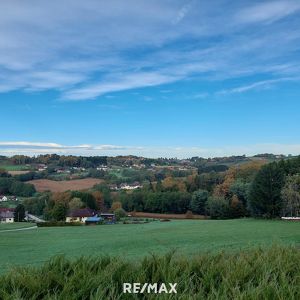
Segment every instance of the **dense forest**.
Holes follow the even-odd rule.
[[[193,157],[185,159],[171,158],[148,158],[129,155],[130,156],[117,156],[113,157],[105,156],[81,156],[67,155],[46,154],[35,156],[15,155],[10,157],[0,156],[0,166],[3,162],[15,165],[38,164],[45,164],[49,166],[74,167],[94,168],[101,165],[131,166],[135,164],[141,164],[148,167],[154,164],[162,166],[175,165],[188,165],[202,168],[206,171],[224,171],[228,169],[227,164],[249,161],[252,160],[244,155],[237,156],[205,158],[199,157]],[[282,155],[267,154],[259,154],[254,156],[254,158],[266,159],[270,160],[283,159],[288,157]],[[216,167],[213,165],[215,164],[219,165]]]
[[[146,168],[138,169],[123,167],[120,171],[123,177],[117,177],[120,182],[124,179],[128,182],[138,181],[142,183],[142,187],[131,191],[123,190],[115,191],[111,190],[111,184],[116,182],[114,173],[103,173],[105,181],[89,190],[78,192],[50,193],[52,192],[37,193],[33,185],[25,182],[43,175],[37,171],[13,176],[0,169],[0,194],[5,194],[25,197],[23,204],[29,212],[42,216],[48,219],[64,220],[66,213],[70,209],[87,207],[104,211],[114,211],[121,215],[133,211],[160,213],[198,214],[213,218],[235,218],[251,216],[255,217],[274,218],[284,216],[299,216],[300,210],[300,156],[295,158],[275,160],[269,163],[265,160],[251,160],[235,165],[224,165],[225,158],[210,168],[202,164],[195,169],[188,169],[184,171],[164,169],[150,170]],[[52,155],[44,155],[30,160],[51,164],[51,160],[68,165],[67,161],[74,163],[73,157],[68,157]],[[88,162],[95,165],[106,163],[112,159],[107,157],[92,157],[88,158],[77,157],[79,163]],[[16,163],[29,163],[27,157],[17,157],[9,158]],[[203,160],[199,158],[191,158],[192,162]],[[241,156],[234,159],[242,160],[246,158]]]

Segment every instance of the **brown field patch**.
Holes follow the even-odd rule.
[[[49,190],[52,192],[62,192],[70,190],[82,190],[90,188],[97,184],[99,184],[103,182],[103,180],[101,179],[90,178],[87,178],[83,179],[70,180],[62,181],[56,181],[45,179],[40,179],[28,181],[28,183],[29,183],[33,184],[38,192],[41,192]]]
[[[197,215],[195,214],[187,216],[186,214],[164,214],[156,213],[138,212],[130,212],[129,214],[134,217],[150,218],[159,219],[206,219],[208,218],[202,215]]]

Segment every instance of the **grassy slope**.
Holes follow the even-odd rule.
[[[3,169],[5,169],[7,171],[15,171],[28,170],[29,168],[28,166],[24,165],[10,165],[0,164],[0,168]]]
[[[203,251],[235,250],[251,247],[255,245],[265,245],[269,246],[272,242],[286,244],[300,244],[300,223],[245,219],[238,220],[214,221],[210,220],[202,221],[191,220],[173,221],[167,223],[155,222],[147,224],[127,225],[114,225],[83,227],[40,228],[27,231],[1,233],[0,240],[0,264],[5,272],[10,265],[38,264],[57,254],[65,254],[71,257],[82,255],[91,255],[108,254],[131,258],[141,257],[152,252],[164,253],[176,248],[179,253],[195,253]]]
[[[10,230],[14,229],[18,229],[22,228],[31,227],[35,225],[36,224],[20,222],[15,222],[13,223],[7,223],[9,224],[4,223],[0,223],[0,231]],[[2,243],[1,241],[3,238],[1,235],[0,240],[0,247]]]

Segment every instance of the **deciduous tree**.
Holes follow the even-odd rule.
[[[283,201],[282,215],[287,216],[300,216],[300,175],[293,175],[291,176],[287,176],[284,187],[283,188],[281,193]]]

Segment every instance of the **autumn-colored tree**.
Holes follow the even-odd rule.
[[[255,176],[261,168],[265,163],[264,161],[253,161],[248,163],[247,163],[237,166],[232,167],[227,171],[226,172],[225,177],[223,183],[220,184],[216,186],[213,192],[213,195],[217,197],[221,197],[230,198],[232,195],[231,190],[230,192],[231,187],[235,182],[238,178],[241,182],[251,182]]]
[[[264,161],[259,161],[261,160],[257,161],[251,161],[247,163],[236,166],[230,168],[227,172],[228,175],[234,177],[235,179],[239,178],[243,180],[244,181],[248,182],[253,180],[255,176],[261,168],[262,166],[266,164],[266,162]]]
[[[213,195],[217,197],[225,197],[225,198],[229,196],[230,190],[231,185],[233,184],[235,180],[233,175],[230,173],[226,175],[225,178],[224,182],[216,186],[213,192]]]
[[[230,204],[230,216],[233,218],[237,218],[241,217],[245,215],[245,210],[242,202],[239,200],[237,195],[233,195]]]
[[[176,186],[177,186],[178,191],[182,192],[186,192],[187,188],[186,190],[186,186],[185,183],[181,180],[177,180]]]
[[[163,180],[162,181],[162,187],[167,190],[167,189],[171,189],[175,187],[174,186],[176,185],[176,183],[173,177],[167,177]]]
[[[162,182],[162,186],[165,190],[172,191],[178,191],[185,192],[186,190],[186,185],[183,180],[174,178],[172,177],[166,177]]]
[[[111,206],[111,211],[113,211],[113,212],[118,209],[121,209],[122,207],[122,203],[119,201],[114,201]]]
[[[53,193],[51,197],[51,200],[55,202],[56,203],[61,203],[66,204],[67,207],[68,205],[71,200],[72,199],[71,194],[70,192],[55,192],[57,193]]]
[[[186,181],[186,185],[187,189],[189,192],[193,192],[197,190],[198,186],[197,183],[196,183],[198,179],[198,175],[196,174],[191,175],[187,176]]]
[[[103,193],[99,191],[96,191],[91,194],[94,196],[96,203],[97,209],[101,211],[104,211],[105,210],[105,206],[104,197]]]

